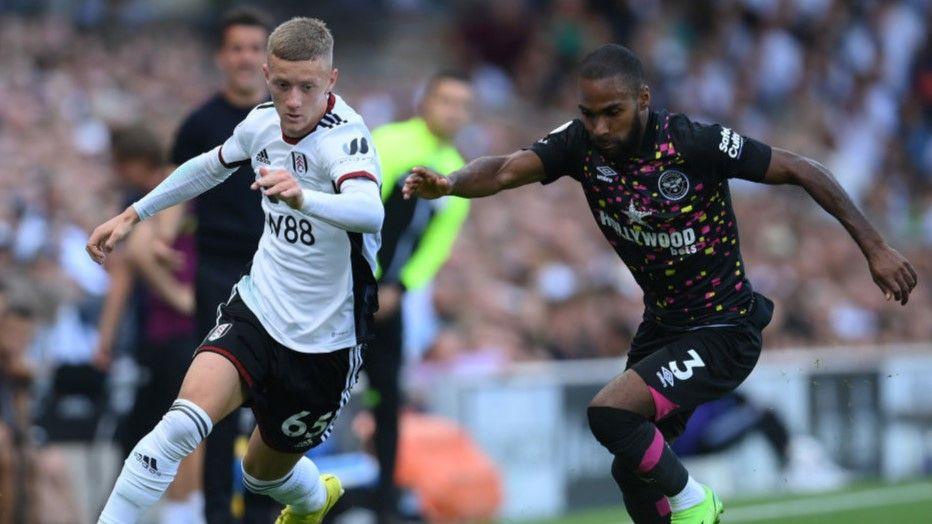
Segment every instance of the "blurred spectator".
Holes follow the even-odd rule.
[[[35,331],[35,313],[23,301],[0,294],[0,360],[0,487],[5,501],[0,507],[0,524],[32,521],[36,514],[34,462],[35,444],[31,436],[33,400],[30,388],[33,380],[33,371],[25,355]]]

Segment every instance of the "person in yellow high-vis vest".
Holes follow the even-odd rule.
[[[382,196],[385,208],[381,247],[378,257],[380,272],[379,311],[376,317],[376,340],[370,347],[365,359],[365,369],[371,386],[366,398],[374,413],[376,424],[375,444],[380,470],[375,503],[380,522],[389,522],[397,511],[397,492],[393,480],[398,439],[398,410],[401,399],[399,377],[402,360],[402,325],[401,302],[405,292],[421,289],[429,283],[447,259],[458,233],[468,214],[469,200],[454,198],[432,201],[403,199],[401,189],[409,170],[416,166],[428,166],[440,173],[449,173],[463,166],[464,161],[452,140],[470,120],[474,92],[467,76],[456,72],[444,71],[434,75],[428,82],[416,116],[406,121],[391,123],[377,129],[371,134],[380,159],[383,179]]]

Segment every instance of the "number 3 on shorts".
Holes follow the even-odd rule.
[[[323,415],[314,423],[309,431],[306,424],[301,419],[311,413],[308,411],[302,411],[284,420],[281,429],[284,434],[289,437],[304,437],[315,438],[325,431],[329,423],[333,416],[334,412],[329,412]]]

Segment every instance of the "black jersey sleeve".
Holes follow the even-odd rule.
[[[191,114],[182,124],[175,136],[171,151],[171,162],[176,165],[180,165],[192,158],[202,153],[208,149],[202,142],[205,134],[199,127],[198,119],[196,114]]]
[[[586,146],[584,125],[578,120],[572,120],[551,131],[548,135],[531,145],[529,149],[539,156],[544,166],[545,176],[541,183],[550,184],[566,174],[577,180],[581,174],[581,158],[584,154]]]
[[[761,181],[769,166],[772,152],[771,147],[765,143],[745,137],[730,129],[719,124],[702,124],[690,121],[685,115],[674,115],[671,120],[671,132],[676,148],[684,157],[687,162],[719,179],[740,178],[755,181]]]

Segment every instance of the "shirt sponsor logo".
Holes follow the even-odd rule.
[[[633,224],[640,224],[649,228],[651,226],[643,219],[655,213],[651,210],[641,210],[637,208],[635,202],[631,199],[628,209],[622,212],[627,216],[630,223]]]
[[[360,138],[355,138],[349,142],[343,145],[343,150],[345,154],[350,156],[358,154],[364,155],[369,152],[369,146],[366,137],[362,137]]]
[[[603,210],[599,210],[599,219],[602,225],[610,228],[620,237],[639,246],[648,247],[658,247],[664,249],[670,249],[671,255],[686,255],[698,252],[696,244],[696,235],[693,228],[688,228],[681,230],[675,230],[671,232],[659,232],[643,230],[621,225],[620,223]],[[641,216],[637,223],[644,224]],[[632,219],[632,224],[636,223]]]
[[[662,173],[658,180],[658,188],[660,193],[669,200],[677,201],[683,198],[689,192],[689,181],[685,174],[679,171],[673,170],[669,170]]]
[[[745,140],[737,133],[728,128],[723,127],[721,133],[721,141],[719,145],[719,150],[733,159],[737,159],[740,155]]]

